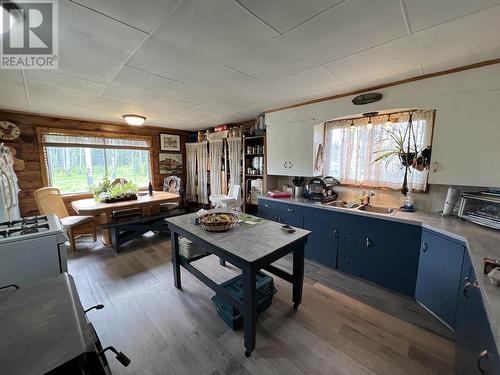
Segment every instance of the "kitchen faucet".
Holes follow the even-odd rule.
[[[373,191],[369,191],[367,194],[363,193],[365,196],[366,194],[367,202],[367,203],[365,204],[370,205],[370,198],[374,196],[375,196],[375,192]]]

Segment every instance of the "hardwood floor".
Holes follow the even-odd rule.
[[[124,368],[108,353],[108,358],[113,374],[209,374],[213,375],[226,374],[347,374],[454,374],[454,346],[449,334],[425,310],[409,299],[339,273],[314,264],[307,264],[303,301],[298,311],[294,312],[291,307],[291,286],[278,278],[274,278],[278,291],[270,308],[258,317],[256,349],[249,360],[243,355],[243,331],[232,331],[218,317],[210,299],[214,293],[187,272],[182,272],[183,291],[174,288],[170,255],[169,235],[155,235],[147,239],[138,239],[124,246],[124,252],[117,254],[97,243],[78,241],[78,252],[69,255],[69,271],[74,278],[84,307],[103,302],[105,309],[88,313],[104,345],[113,345],[128,355],[132,362],[128,368]],[[238,272],[231,265],[220,267],[216,258],[208,257],[195,263],[198,268],[219,282],[225,281]],[[279,263],[284,267],[288,267],[286,259]]]

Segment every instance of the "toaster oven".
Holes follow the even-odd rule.
[[[477,193],[466,193],[462,194],[459,209],[458,216],[464,219],[478,224],[497,229],[500,229],[500,197],[497,193],[485,192],[481,192]]]

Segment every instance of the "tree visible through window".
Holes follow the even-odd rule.
[[[99,183],[106,175],[110,179],[121,178],[134,183],[141,187],[147,187],[151,177],[150,145],[148,140],[138,139],[108,138],[103,137],[81,136],[58,134],[44,134],[42,139],[46,162],[48,185],[59,188],[62,193],[78,193],[89,192],[91,187]]]

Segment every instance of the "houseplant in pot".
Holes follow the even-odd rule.
[[[110,203],[137,199],[138,186],[131,182],[126,182],[122,180],[122,182],[113,185],[110,181],[107,176],[103,180],[103,181],[91,190],[94,196],[96,202],[106,203]]]

